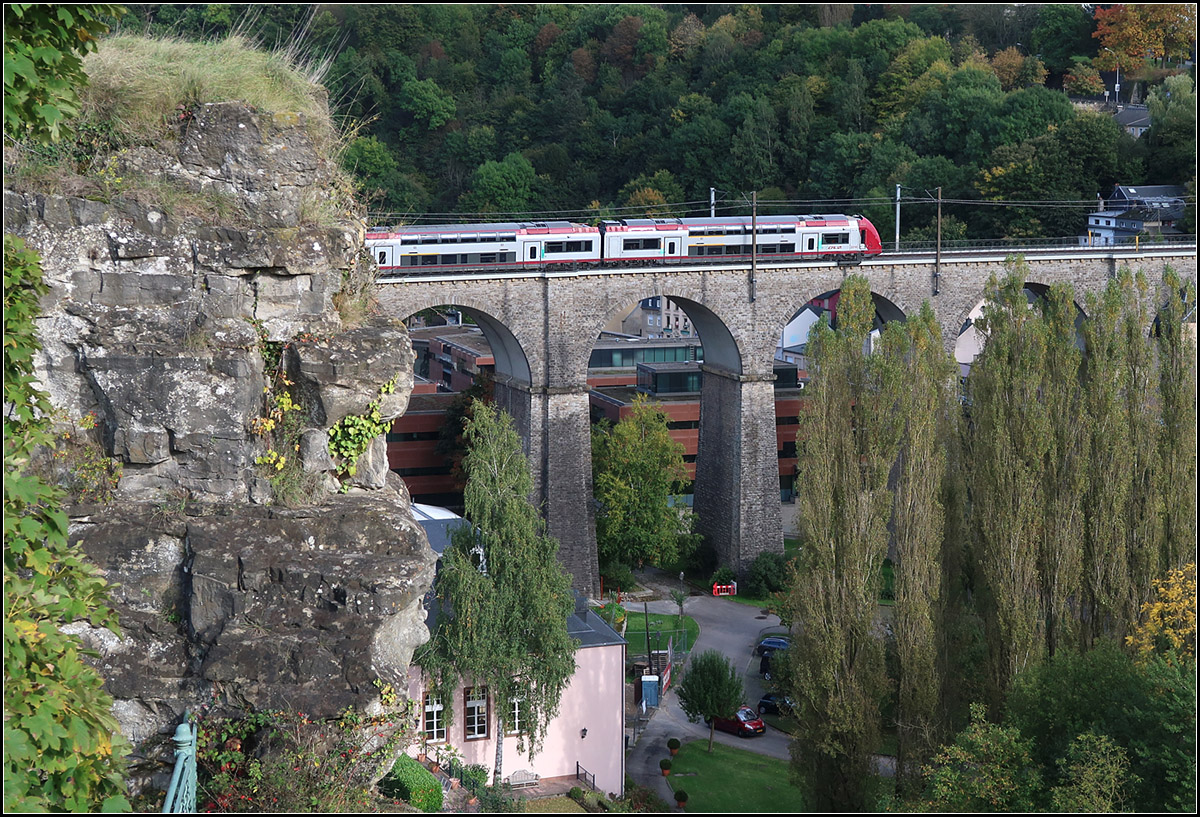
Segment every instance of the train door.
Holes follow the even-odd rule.
[[[394,248],[392,245],[375,244],[373,248],[373,253],[379,269],[389,268],[394,266],[393,254]]]
[[[522,266],[540,266],[543,257],[542,248],[542,242],[537,240],[521,241],[520,244],[521,251],[520,260]]]
[[[819,237],[817,233],[805,233],[803,236],[803,248],[801,251],[803,255],[816,255],[819,251]]]

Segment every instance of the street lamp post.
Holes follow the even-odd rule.
[[[1117,57],[1114,91],[1114,100],[1115,104],[1119,105],[1120,78],[1119,75],[1119,56],[1111,49],[1105,46],[1103,50],[1107,51]]]

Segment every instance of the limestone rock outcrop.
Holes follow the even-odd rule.
[[[431,588],[435,560],[402,481],[388,471],[384,436],[372,440],[352,481],[336,473],[326,434],[336,422],[377,402],[384,421],[404,412],[412,385],[412,346],[402,323],[377,317],[349,326],[337,309],[349,282],[363,274],[362,223],[321,208],[335,176],[302,117],[225,104],[200,106],[176,142],[127,150],[116,158],[122,174],[150,176],[187,194],[217,194],[231,199],[237,216],[219,224],[116,196],[107,202],[4,191],[5,227],[40,252],[50,292],[41,305],[38,377],[54,403],[68,418],[96,415],[96,444],[122,467],[114,503],[69,508],[72,533],[114,586],[114,604],[122,624],[122,638],[81,625],[74,628],[96,651],[123,730],[136,742],[171,732],[183,711],[216,702],[231,707],[290,708],[321,718],[378,700],[374,679],[403,679],[414,649],[427,639],[423,599]],[[269,410],[264,391],[280,388],[284,372],[305,419],[291,452],[313,477],[314,493],[301,507],[285,508],[262,458],[266,445],[255,424]]]

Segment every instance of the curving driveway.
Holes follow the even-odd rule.
[[[753,651],[762,633],[780,630],[780,620],[775,614],[765,615],[760,608],[741,604],[725,598],[697,595],[688,597],[683,612],[698,622],[701,631],[691,654],[711,649],[723,653],[734,666],[742,669],[747,704],[754,707],[765,688],[758,673],[759,659]],[[672,683],[627,754],[627,772],[634,781],[657,792],[669,803],[673,802],[672,792],[658,765],[661,759],[668,756],[666,741],[673,736],[683,741],[709,738],[709,727],[702,723],[689,723],[676,697]],[[645,575],[638,578],[658,599],[647,601],[625,601],[622,606],[631,611],[676,615],[679,609],[669,595],[671,589],[677,588],[677,580],[651,568],[646,568]],[[790,737],[768,725],[766,735],[750,738],[741,738],[717,731],[714,741],[787,761],[789,755]]]

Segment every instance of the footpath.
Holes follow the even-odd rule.
[[[668,804],[674,805],[674,790],[659,768],[659,760],[669,756],[667,741],[673,737],[683,742],[709,739],[709,727],[702,723],[691,723],[680,707],[674,690],[687,667],[676,665],[671,685],[661,696],[657,707],[647,708],[644,715],[638,707],[627,707],[626,736],[626,772],[633,781],[654,791]],[[752,657],[752,650],[762,632],[778,629],[778,617],[763,615],[761,610],[699,592],[696,588],[690,588],[693,593],[685,602],[684,613],[700,623],[700,634],[691,654],[708,649],[717,649],[746,667],[748,703],[755,704],[762,690],[756,674],[757,659]],[[642,589],[622,596],[622,605],[631,612],[676,615],[679,609],[670,594],[679,589],[679,577],[650,567],[636,573]],[[718,742],[737,741],[736,747],[787,760],[788,736],[770,729],[768,735],[744,741],[717,732]]]

